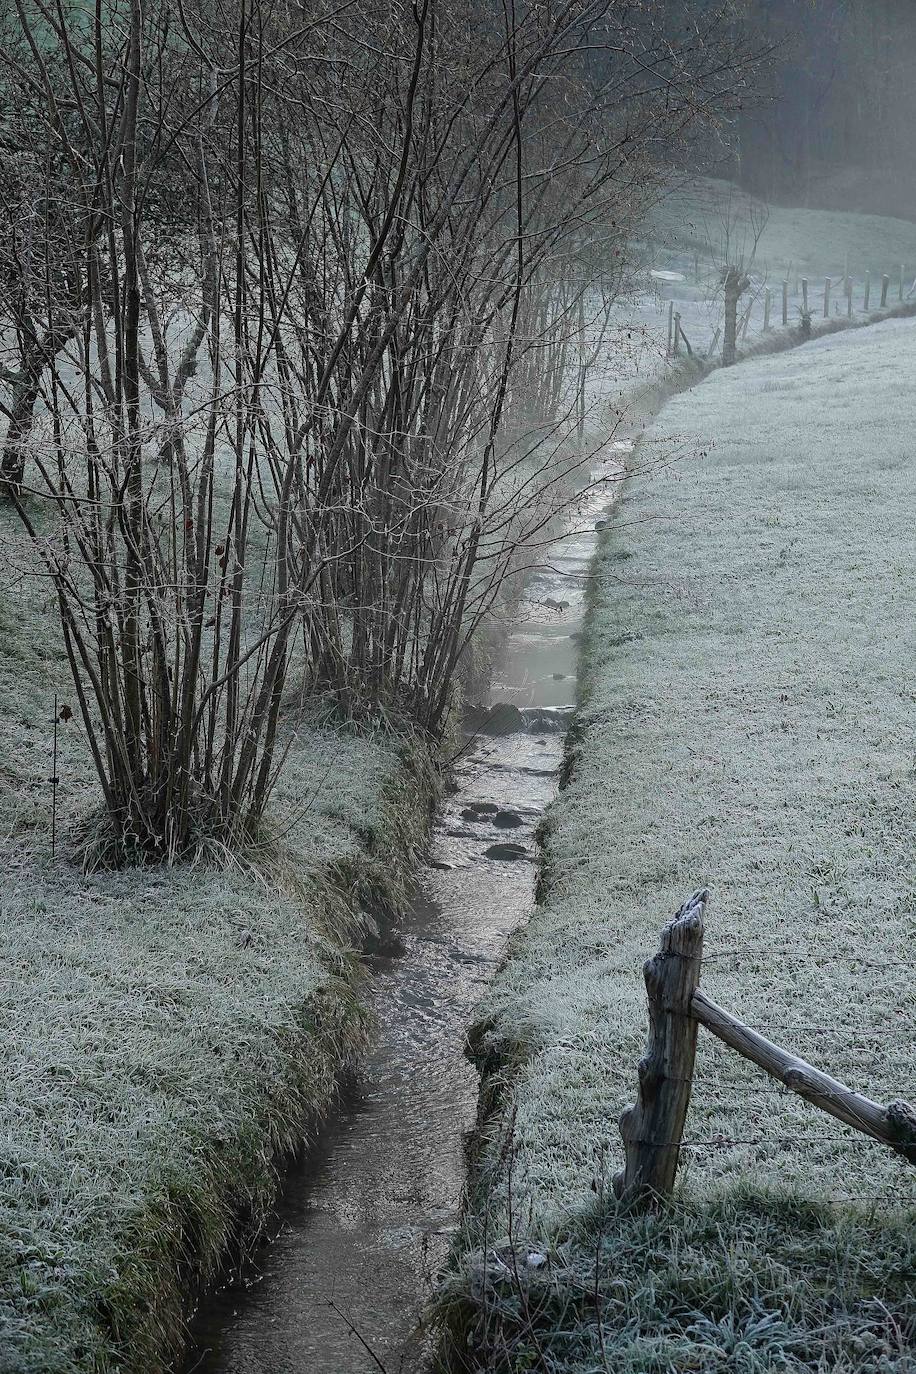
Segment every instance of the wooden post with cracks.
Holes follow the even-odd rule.
[[[693,894],[663,931],[659,952],[643,966],[649,1005],[650,1028],[647,1049],[638,1066],[639,1086],[638,1101],[622,1113],[619,1122],[626,1153],[625,1169],[614,1178],[614,1193],[623,1201],[645,1201],[672,1192],[682,1136],[690,1100],[698,1025],[691,1013],[691,1001],[700,979],[705,911],[708,895],[705,889]]]
[[[916,1166],[916,1108],[901,1098],[884,1105],[868,1098],[761,1035],[708,997],[699,987],[708,891],[696,891],[662,932],[659,952],[643,967],[649,1006],[650,1030],[646,1051],[638,1066],[639,1088],[637,1103],[622,1112],[619,1123],[625,1149],[625,1168],[614,1178],[614,1194],[623,1201],[647,1203],[669,1194],[673,1188],[692,1087],[698,1025],[702,1024],[719,1039],[814,1106],[882,1144]]]

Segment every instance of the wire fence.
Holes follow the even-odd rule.
[[[847,262],[844,274],[837,278],[827,276],[815,279],[792,272],[773,282],[748,280],[735,320],[735,337],[746,344],[756,322],[760,336],[791,328],[808,327],[815,318],[827,320],[852,319],[891,309],[912,299],[916,293],[916,278],[911,283],[905,262],[893,273],[874,273],[869,269],[862,275],[852,276]],[[689,301],[668,301],[665,356],[669,359],[685,356],[712,359],[721,340],[727,333],[728,307],[715,318],[705,349],[699,341],[700,331],[710,328],[697,314],[691,319],[689,334],[684,321],[684,308]],[[708,307],[718,295],[719,275],[706,273],[711,298],[703,303]],[[686,273],[654,273],[657,278],[686,280]],[[705,284],[697,262],[694,269],[694,286]]]

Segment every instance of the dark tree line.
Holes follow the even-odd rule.
[[[912,0],[747,0],[747,22],[760,44],[772,46],[770,61],[761,73],[760,98],[746,104],[738,120],[738,174],[745,188],[770,200],[916,217],[916,152],[913,135],[916,117],[916,5]]]

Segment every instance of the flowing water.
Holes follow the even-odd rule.
[[[531,578],[493,698],[522,708],[524,728],[499,738],[477,736],[454,771],[454,788],[439,811],[416,900],[381,952],[373,957],[372,997],[378,1023],[373,1050],[343,1094],[316,1143],[287,1174],[269,1238],[241,1272],[205,1301],[194,1323],[195,1348],[186,1369],[197,1374],[363,1374],[364,1370],[413,1371],[423,1368],[422,1313],[455,1228],[464,1172],[464,1142],[476,1116],[477,1077],[464,1055],[465,1032],[511,932],[531,911],[537,822],[555,790],[567,707],[574,699],[577,646],[586,582],[596,539],[594,525],[611,500],[608,488],[597,488],[578,513],[577,529],[550,550],[544,569]],[[613,475],[622,454],[607,452],[602,474]]]

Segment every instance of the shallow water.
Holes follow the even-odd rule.
[[[533,894],[536,826],[555,789],[563,735],[534,730],[497,739],[477,737],[454,769],[455,790],[440,808],[416,899],[382,953],[373,958],[372,998],[378,1022],[373,1050],[340,1100],[316,1143],[287,1174],[269,1237],[244,1269],[204,1302],[193,1326],[195,1348],[186,1368],[200,1374],[350,1374],[420,1370],[424,1361],[423,1311],[454,1229],[464,1176],[463,1143],[475,1120],[478,1083],[464,1053],[465,1031],[511,932],[530,912]],[[577,642],[588,570],[596,539],[594,521],[608,505],[613,489],[593,492],[577,518],[578,529],[549,552],[544,570],[533,575],[492,697],[524,707],[563,707],[574,700]],[[462,816],[480,802],[511,812],[518,824],[500,829],[490,813]],[[489,846],[509,842],[525,852],[511,861],[486,856]]]

